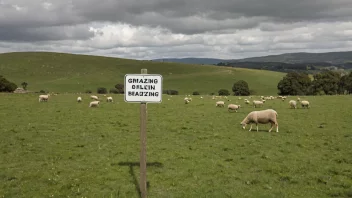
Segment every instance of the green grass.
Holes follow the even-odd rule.
[[[90,90],[96,93],[97,87],[106,87],[108,90],[118,83],[123,83],[125,74],[139,74],[142,68],[148,69],[148,73],[155,74],[161,74],[163,77],[163,88],[178,90],[180,94],[190,94],[194,91],[198,91],[202,94],[217,93],[219,89],[225,88],[231,90],[233,84],[239,80],[244,80],[248,82],[250,89],[253,89],[258,94],[277,94],[277,84],[286,73],[259,70],[241,69],[235,69],[227,67],[192,65],[173,63],[163,63],[104,57],[58,53],[36,52],[17,52],[13,53],[0,54],[0,67],[1,75],[20,86],[23,81],[28,82],[28,89],[32,91],[37,91],[44,90],[52,92],[71,92],[75,93]]]
[[[236,97],[232,96],[230,102],[240,104],[244,107],[237,113],[230,113],[224,108],[215,108],[215,101],[206,95],[202,101],[197,95],[190,104],[185,105],[181,96],[163,96],[163,102],[159,104],[148,104],[147,160],[149,164],[147,171],[149,197],[180,197],[184,198],[203,197],[305,197],[313,198],[352,196],[352,148],[351,115],[352,105],[350,96],[300,97],[310,100],[311,109],[288,109],[288,100],[283,102],[279,100],[267,101],[264,107],[258,109],[272,108],[278,111],[279,132],[268,133],[269,125],[259,125],[260,132],[242,130],[239,124],[247,114],[255,108],[246,105]],[[122,95],[114,95],[114,104],[103,101],[99,108],[88,108],[89,100],[88,95],[82,95],[84,103],[76,104],[77,94],[61,94],[54,96],[46,103],[39,103],[37,94],[0,94],[0,197],[124,197],[129,198],[138,197],[137,189],[139,180],[139,104],[124,103]]]

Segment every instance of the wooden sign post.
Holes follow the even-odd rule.
[[[125,94],[124,98],[125,102],[140,103],[140,157],[140,189],[142,198],[147,198],[147,187],[146,166],[147,162],[146,157],[147,121],[147,103],[161,103],[162,99],[162,76],[153,74],[147,74],[147,69],[142,69],[140,74],[125,74]]]

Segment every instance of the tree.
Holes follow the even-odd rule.
[[[26,82],[22,82],[21,85],[25,91],[26,89],[27,91],[26,87],[27,89],[28,83]]]
[[[300,72],[289,72],[283,79],[279,81],[277,87],[279,91],[278,95],[307,95],[311,94],[310,91],[310,87],[312,83],[311,79],[309,78],[308,74]]]
[[[345,75],[341,77],[339,82],[338,83],[338,92],[339,94],[343,94],[347,92],[347,94],[348,94],[352,93],[352,71],[349,75]]]
[[[197,91],[194,91],[192,95],[199,95],[201,94]]]
[[[220,89],[218,92],[219,96],[226,96],[230,95],[230,92],[226,89]]]
[[[118,93],[123,94],[124,94],[124,84],[116,84],[115,87],[118,91]]]
[[[240,80],[235,83],[234,84],[232,88],[232,90],[234,93],[234,95],[239,96],[249,96],[250,94],[250,92],[249,87],[247,82],[243,80]]]
[[[323,71],[323,72],[315,74],[313,77],[314,77],[313,84],[313,90],[314,94],[321,94],[330,95],[337,94],[339,90],[339,83],[341,83],[341,78],[339,73],[332,71]]]
[[[17,89],[17,85],[16,84],[9,81],[2,76],[0,74],[0,92],[12,92]]]

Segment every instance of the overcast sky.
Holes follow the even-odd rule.
[[[177,57],[204,57],[233,59],[291,52],[309,52],[352,51],[352,0],[0,0],[0,52],[23,51],[52,51],[72,53],[101,55],[137,59],[147,59]]]

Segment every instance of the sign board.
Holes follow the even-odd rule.
[[[125,87],[125,91],[124,98],[125,102],[144,103],[161,103],[162,99],[162,76],[157,74],[126,74],[124,83]]]

